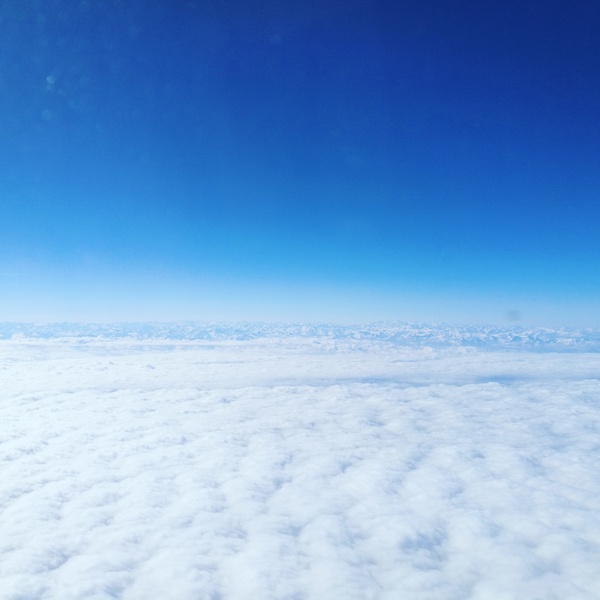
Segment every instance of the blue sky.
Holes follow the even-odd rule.
[[[553,3],[542,2],[324,1],[62,1],[4,3],[0,8],[0,131],[0,320],[258,319],[359,321],[372,319],[600,326],[600,207],[600,39],[600,11],[595,2]]]

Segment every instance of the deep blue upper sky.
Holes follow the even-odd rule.
[[[524,323],[600,325],[600,85],[600,6],[595,2],[379,1],[288,1],[33,0],[0,5],[0,222],[0,320],[205,319],[387,319],[503,322],[520,315]]]

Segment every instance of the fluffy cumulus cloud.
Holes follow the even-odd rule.
[[[471,343],[450,343],[452,336],[430,343],[411,344],[397,336],[307,329],[262,332],[247,326],[233,336],[230,329],[205,339],[125,331],[97,336],[21,333],[0,341],[1,416],[0,427],[0,587],[3,600],[146,599],[346,598],[501,599],[594,599],[600,597],[600,354],[570,344],[567,352],[556,352],[557,334],[545,340],[552,347],[541,353],[536,342],[502,345],[491,333],[471,336]]]

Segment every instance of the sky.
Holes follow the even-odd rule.
[[[600,327],[600,207],[600,38],[600,8],[595,1],[549,2],[319,0],[288,1],[31,0],[0,5],[0,321],[222,320],[399,320]]]

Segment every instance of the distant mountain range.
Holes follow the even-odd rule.
[[[483,326],[462,326],[439,324],[414,324],[399,322],[380,322],[358,325],[345,325],[325,323],[300,323],[296,324],[252,323],[164,322],[145,322],[141,323],[113,323],[105,324],[83,323],[0,323],[0,340],[40,339],[103,340],[126,340],[137,341],[164,340],[199,341],[256,340],[269,338],[292,339],[368,340],[401,345],[488,347],[514,349],[519,348],[542,351],[585,351],[600,352],[600,330],[592,329],[503,327]]]

